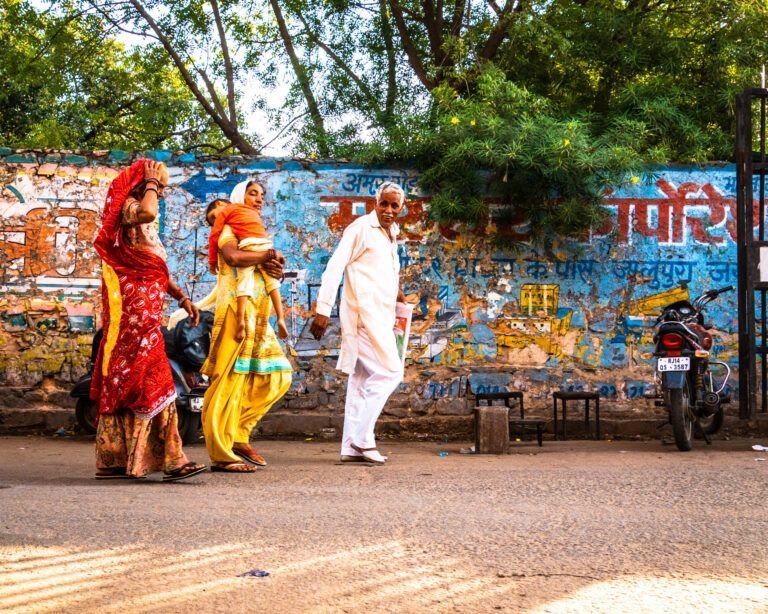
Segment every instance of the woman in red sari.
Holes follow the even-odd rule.
[[[206,467],[189,461],[182,450],[175,405],[176,392],[165,350],[161,327],[166,293],[177,299],[195,324],[199,316],[197,309],[170,278],[165,252],[155,229],[159,201],[168,179],[167,169],[163,163],[140,159],[121,173],[112,183],[108,191],[100,229],[94,247],[102,259],[102,298],[104,335],[98,352],[91,389],[91,398],[98,400],[99,418],[96,440],[96,479],[141,478],[154,471],[164,471],[164,482],[184,479],[204,471]]]

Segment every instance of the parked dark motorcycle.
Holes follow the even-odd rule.
[[[685,300],[673,303],[664,308],[656,323],[658,328],[654,336],[655,348],[654,354],[657,358],[656,379],[661,398],[657,403],[667,408],[676,446],[680,451],[690,451],[693,437],[704,438],[710,445],[710,436],[721,429],[724,419],[723,405],[730,402],[730,395],[725,390],[730,374],[730,368],[725,362],[709,360],[713,339],[704,321],[703,308],[721,294],[734,289],[730,286],[716,290],[708,290],[692,302]],[[723,369],[726,377],[716,384],[711,368],[714,364]]]
[[[200,427],[200,418],[203,405],[203,397],[208,385],[207,380],[199,371],[208,353],[214,314],[204,311],[200,311],[200,322],[197,327],[191,327],[188,317],[181,321],[173,330],[163,329],[165,348],[177,393],[176,406],[178,418],[178,427],[183,443],[188,444],[198,440]],[[91,354],[91,371],[79,379],[70,393],[77,401],[75,411],[77,424],[85,433],[96,434],[97,402],[90,398],[92,371],[103,333],[100,328],[94,336]]]

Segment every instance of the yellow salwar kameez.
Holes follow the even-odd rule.
[[[219,254],[216,307],[209,355],[201,371],[210,377],[210,385],[205,395],[202,419],[207,450],[212,463],[219,464],[241,462],[241,458],[232,452],[233,444],[248,444],[252,431],[267,412],[288,390],[292,380],[291,368],[268,321],[272,306],[261,273],[253,273],[255,290],[246,307],[246,335],[244,341],[236,342],[238,269],[229,266]],[[219,249],[228,242],[238,240],[226,225],[218,241]]]

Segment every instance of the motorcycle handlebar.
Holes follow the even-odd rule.
[[[735,288],[732,286],[728,286],[720,289],[714,290],[711,291],[714,296],[733,290]]]
[[[721,294],[732,290],[735,288],[732,286],[729,286],[718,289],[709,290],[694,300],[693,304],[696,309],[699,310],[719,296]]]

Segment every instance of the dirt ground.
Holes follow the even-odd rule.
[[[750,449],[758,440],[717,441],[684,454],[659,442],[575,441],[515,444],[509,456],[460,455],[463,444],[382,443],[391,460],[385,467],[339,465],[337,443],[312,441],[255,443],[271,464],[253,475],[205,474],[183,483],[94,481],[92,441],[72,439],[0,437],[0,612],[479,612],[768,612],[768,453]],[[206,449],[198,444],[187,449],[191,458],[204,462]],[[270,575],[240,577],[254,569]]]

